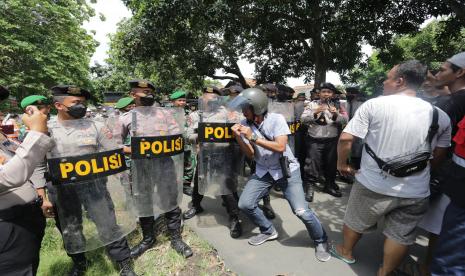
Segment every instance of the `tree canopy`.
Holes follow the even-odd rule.
[[[83,0],[63,0],[59,1],[49,0],[2,0],[0,6],[0,83],[9,87],[12,93],[20,99],[29,94],[46,94],[49,88],[59,83],[72,83],[77,85],[89,87],[91,85],[89,77],[89,61],[98,43],[82,27],[82,23],[94,15],[93,9]]]
[[[454,11],[449,4],[455,1],[402,1],[340,0],[336,1],[316,0],[256,0],[252,1],[238,0],[174,0],[170,1],[126,0],[126,4],[134,14],[130,28],[120,37],[126,47],[121,53],[127,58],[140,61],[160,61],[167,57],[179,68],[181,74],[195,83],[198,76],[219,79],[235,79],[245,85],[245,79],[239,68],[238,61],[244,59],[256,64],[256,77],[259,82],[282,82],[288,77],[296,77],[305,76],[307,81],[314,80],[317,84],[325,80],[325,73],[330,70],[345,74],[361,61],[361,44],[367,43],[381,49],[389,45],[395,34],[408,34],[417,32],[424,20],[432,16],[451,15]],[[216,75],[218,68],[235,77]],[[458,22],[452,15],[453,22]]]

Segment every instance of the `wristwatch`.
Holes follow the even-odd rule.
[[[259,138],[257,134],[253,133],[251,136],[250,141],[255,143],[258,139]]]

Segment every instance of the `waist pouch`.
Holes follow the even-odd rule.
[[[404,177],[409,176],[416,173],[424,170],[427,166],[432,152],[431,145],[432,140],[438,129],[438,113],[437,109],[433,105],[433,115],[432,122],[429,128],[428,134],[425,142],[420,145],[415,152],[410,153],[385,161],[376,156],[375,152],[370,148],[368,144],[365,144],[365,149],[370,156],[375,160],[381,170],[395,177]],[[428,150],[425,150],[425,145],[427,145]]]

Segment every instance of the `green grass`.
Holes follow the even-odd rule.
[[[223,262],[217,254],[216,250],[207,242],[198,237],[195,233],[188,228],[184,226],[183,238],[185,242],[191,246],[194,253],[193,257],[186,259],[175,252],[170,246],[169,238],[165,234],[158,235],[156,245],[135,261],[135,270],[138,275],[158,275],[162,276],[169,275],[193,275],[217,276],[236,275],[225,268]],[[61,236],[57,229],[55,228],[54,221],[49,219],[42,245],[40,263],[38,274],[40,276],[54,276],[67,275],[72,266],[72,261],[67,255],[63,248]],[[119,275],[114,264],[109,259],[105,253],[104,247],[88,253],[86,255],[90,263],[86,276],[97,276],[108,275],[115,276]],[[139,229],[129,235],[128,239],[130,246],[135,245],[142,238]]]

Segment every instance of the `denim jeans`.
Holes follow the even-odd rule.
[[[431,268],[431,275],[435,276],[444,275],[465,275],[465,208],[461,208],[452,202],[447,208],[444,216],[441,233],[433,256],[433,260]]]
[[[258,205],[259,200],[268,193],[272,185],[278,185],[282,190],[285,198],[288,202],[293,212],[305,225],[310,236],[316,244],[327,242],[327,236],[319,220],[313,212],[308,206],[307,202],[305,201],[300,172],[300,170],[294,170],[289,178],[284,177],[275,181],[268,172],[260,179],[255,173],[251,178],[246,185],[239,199],[239,207],[259,228],[262,234],[273,234],[274,228],[270,220],[267,219]]]

